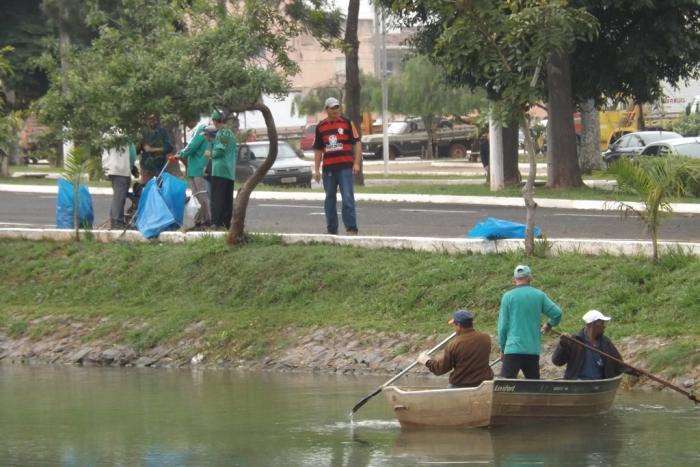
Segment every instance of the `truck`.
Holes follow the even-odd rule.
[[[428,149],[429,137],[421,118],[407,118],[402,120],[396,120],[389,123],[387,130],[389,142],[389,160],[398,157],[416,156],[424,157]],[[435,144],[436,156],[445,155],[454,158],[466,158],[469,154],[472,146],[477,137],[477,127],[473,125],[462,124],[456,125],[444,119],[439,119],[436,129],[433,134]],[[362,144],[363,157],[367,159],[383,159],[383,134],[374,134],[364,135],[361,140]]]

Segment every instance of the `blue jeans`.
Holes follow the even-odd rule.
[[[337,202],[337,190],[339,186],[342,200],[342,219],[347,231],[357,231],[357,226],[353,184],[352,168],[332,170],[323,170],[323,184],[326,197],[324,205],[328,233],[337,233],[338,229],[338,220],[336,204]]]

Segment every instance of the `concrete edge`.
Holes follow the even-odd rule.
[[[356,236],[340,236],[316,234],[283,234],[259,233],[257,234],[279,236],[285,244],[307,244],[320,243],[376,249],[382,248],[405,249],[438,253],[455,254],[463,253],[494,254],[524,250],[524,241],[515,239],[497,240],[454,238]],[[583,239],[549,239],[539,244],[553,254],[574,253],[592,255],[635,256],[652,256],[652,246],[650,241]],[[82,238],[90,238],[94,241],[103,242],[125,241],[175,243],[198,240],[204,238],[223,238],[228,232],[164,232],[156,240],[147,240],[137,231],[94,230],[89,232],[81,231]],[[0,238],[34,240],[52,240],[67,241],[73,239],[73,231],[58,229],[40,229],[0,228]],[[700,256],[700,243],[663,241],[658,243],[659,252],[681,250],[688,254]]]

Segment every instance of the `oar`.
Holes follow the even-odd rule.
[[[351,416],[364,405],[373,397],[382,391],[384,387],[388,386],[395,381],[412,369],[418,362],[418,360],[416,360],[398,374],[386,382],[371,393],[366,396],[357,403],[352,409],[350,415]],[[453,333],[427,352],[428,356],[434,352],[439,349],[456,336],[456,332]]]
[[[652,374],[647,371],[633,366],[619,359],[568,335],[553,329],[550,331],[597,353],[609,359],[647,376],[651,379],[686,396],[696,404],[700,404],[700,400],[693,394],[659,377]]]

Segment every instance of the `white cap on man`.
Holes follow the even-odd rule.
[[[611,318],[602,314],[599,310],[590,310],[584,314],[582,318],[586,324],[590,324],[596,321],[600,320],[605,321],[609,321]]]
[[[334,97],[330,97],[326,99],[325,104],[325,108],[332,108],[340,105],[339,100]]]

